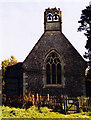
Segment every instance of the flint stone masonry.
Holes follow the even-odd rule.
[[[32,92],[37,93],[44,95],[48,94],[48,93],[52,95],[56,95],[60,93],[61,94],[59,95],[64,94],[71,96],[81,96],[85,95],[85,78],[84,74],[86,66],[86,64],[82,57],[80,55],[77,51],[71,44],[63,34],[59,31],[46,31],[42,36],[36,45],[30,53],[23,63],[23,66],[26,71],[30,71],[28,72],[27,73],[28,77],[26,80],[29,86],[26,88],[28,92],[30,89]],[[64,86],[62,85],[61,87],[57,86],[45,87],[44,82],[45,72],[44,63],[45,57],[51,50],[57,51],[60,56],[62,61],[63,61],[64,67],[64,71],[63,76],[64,76],[63,80]]]

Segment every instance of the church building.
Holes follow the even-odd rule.
[[[24,61],[15,65],[8,67],[6,71],[6,94],[7,96],[12,95],[23,95],[23,96],[27,94],[31,91],[31,93],[35,94],[46,95],[48,94],[57,96],[60,95],[74,96],[72,97],[79,96],[86,96],[86,84],[85,75],[86,63],[79,53],[77,51],[72,45],[62,32],[62,13],[59,8],[49,8],[45,10],[44,15],[44,32],[43,34],[38,41]],[[71,35],[71,30],[70,33]]]

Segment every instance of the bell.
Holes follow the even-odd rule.
[[[52,16],[50,13],[48,16],[48,20],[51,20]]]

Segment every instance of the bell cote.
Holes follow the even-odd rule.
[[[52,9],[49,8],[45,10],[44,15],[44,30],[47,31],[61,31],[61,24],[62,24],[61,20],[62,18],[60,8],[56,9],[58,8],[50,8]]]

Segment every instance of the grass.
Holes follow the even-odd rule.
[[[91,112],[86,112],[71,114],[65,115],[58,112],[53,112],[53,110],[51,109],[46,108],[48,107],[41,107],[39,111],[38,108],[34,106],[31,107],[27,109],[13,108],[15,107],[2,106],[2,113],[1,117],[4,118],[90,118],[91,120]]]

